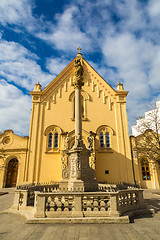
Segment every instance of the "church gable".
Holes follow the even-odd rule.
[[[117,91],[112,88],[90,65],[84,58],[81,58],[83,69],[83,79],[84,85],[81,92],[82,114],[83,128],[89,132],[89,128],[94,131],[100,126],[104,124],[109,125],[115,130],[116,119],[115,112],[115,107],[118,102],[124,103],[128,92],[124,92],[123,85],[119,83],[117,86]],[[66,67],[42,92],[41,90],[41,86],[39,83],[35,85],[35,89],[31,92],[32,98],[32,102],[34,103],[33,108],[37,108],[35,104],[40,103],[41,107],[43,122],[43,133],[47,127],[53,125],[53,124],[59,126],[64,131],[72,131],[74,128],[74,120],[75,114],[74,110],[75,98],[75,93],[73,85],[75,74],[75,57]],[[98,118],[94,119],[96,115]],[[38,109],[35,111],[39,111]]]
[[[62,91],[67,92],[70,85],[71,87],[73,83],[74,69],[74,58],[71,63],[67,65],[67,67],[51,82],[42,92],[42,96],[41,98],[42,102],[47,101],[53,101],[53,103],[55,103],[58,96],[60,99],[62,96]]]
[[[112,96],[115,95],[116,91],[99,75],[84,58],[83,64],[84,72],[84,81],[87,85],[91,85],[93,93],[95,91],[97,91],[98,98],[99,97],[101,92],[103,92],[103,97],[104,97],[106,93],[108,96]]]
[[[74,82],[74,63],[75,59],[73,59],[71,63],[49,84],[41,93],[41,96],[40,101],[45,104],[47,109],[49,110],[51,108],[51,104],[56,104],[60,98],[64,98],[65,93],[69,92],[69,96],[68,98],[70,102],[72,100],[71,99],[70,95],[74,95],[73,80]],[[91,93],[93,92],[96,93],[97,98],[99,98],[102,100],[103,104],[108,104],[108,107],[111,111],[113,103],[116,102],[117,97],[116,96],[116,91],[98,74],[89,64],[84,58],[83,60],[83,70],[84,68],[83,78],[84,84],[85,84],[83,88],[84,92],[89,95],[87,90],[91,89]],[[33,92],[31,94],[33,97]],[[87,99],[91,98],[91,94],[89,98]]]
[[[18,149],[27,148],[27,143],[28,139],[27,135],[26,137],[22,137],[16,134],[11,130],[6,130],[1,134],[0,135],[0,149]]]

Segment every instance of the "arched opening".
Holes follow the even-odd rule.
[[[10,160],[8,164],[7,170],[6,185],[5,187],[15,187],[17,182],[18,166],[18,160],[15,158],[14,158]]]

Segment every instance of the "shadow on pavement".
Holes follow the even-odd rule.
[[[145,204],[146,202],[147,206],[149,206],[149,208],[151,208],[155,210],[155,214],[156,213],[160,211],[160,197],[159,199],[155,198],[151,198],[153,199],[145,199]]]

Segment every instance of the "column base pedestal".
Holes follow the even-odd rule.
[[[78,179],[74,180],[64,180],[60,181],[59,187],[60,191],[64,191],[67,192],[65,191],[74,192],[83,192],[84,190],[84,182],[81,180],[77,180]]]

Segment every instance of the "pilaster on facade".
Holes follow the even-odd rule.
[[[117,97],[115,115],[116,115],[116,119],[120,119],[119,120],[116,125],[117,131],[117,141],[119,153],[123,155],[123,166],[119,166],[124,170],[122,170],[125,174],[125,176],[124,177],[126,182],[133,182],[133,177],[129,177],[132,175],[129,176],[129,172],[132,172],[132,168],[130,148],[129,137],[128,122],[127,117],[126,102],[126,98],[128,94],[128,91],[125,91],[122,84],[119,82],[117,86],[116,97]]]
[[[41,126],[40,121],[42,119],[41,102],[41,94],[42,96],[41,86],[38,82],[35,86],[34,90],[31,92],[30,93],[32,97],[32,108],[30,125],[29,142],[29,150],[27,158],[27,162],[26,181],[29,182],[36,182],[37,178],[37,155],[39,147],[38,148],[39,138],[39,127]]]

